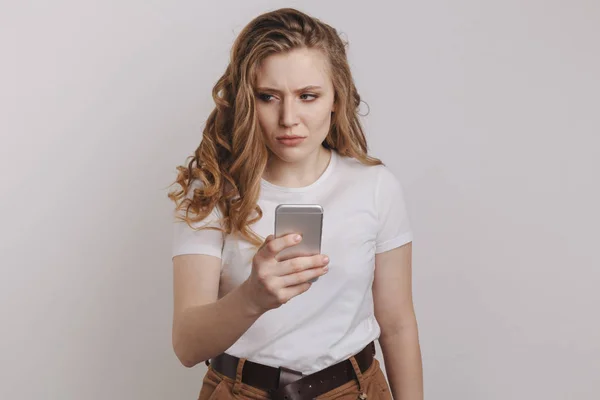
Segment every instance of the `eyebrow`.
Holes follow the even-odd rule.
[[[296,90],[293,92],[298,93],[303,92],[309,90],[318,90],[323,88],[320,86],[314,85],[310,85]],[[267,87],[259,87],[258,86],[257,91],[266,92],[270,92],[279,94],[282,92],[278,90],[273,88]]]

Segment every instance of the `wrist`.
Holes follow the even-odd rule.
[[[264,310],[256,301],[256,294],[252,289],[251,284],[248,279],[239,286],[239,290],[240,296],[242,303],[242,308],[245,315],[256,318],[265,313],[268,310]]]

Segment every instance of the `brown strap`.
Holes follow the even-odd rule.
[[[247,360],[243,366],[242,377],[241,381],[247,385],[269,391],[277,388],[279,384],[279,369],[261,364],[255,363]],[[237,368],[240,358],[224,353],[211,360],[210,365],[218,372],[235,380]]]
[[[293,400],[312,399],[357,378],[352,364],[348,359],[344,361],[310,375],[304,377],[280,388],[272,393],[273,400]],[[372,342],[354,357],[361,372],[365,372],[372,364],[375,353],[375,347],[373,342]]]
[[[303,374],[297,371],[292,370],[284,367],[280,367],[278,387],[280,388],[300,379],[303,377]]]
[[[312,398],[317,396],[355,379],[356,375],[352,364],[348,359],[308,376],[303,376],[300,372],[282,367],[276,368],[246,360],[243,366],[241,382],[254,387],[273,393],[273,398],[288,399],[286,400]],[[210,366],[218,372],[235,380],[240,358],[223,353],[210,361]],[[375,352],[375,346],[373,341],[353,357],[363,373],[371,366]]]

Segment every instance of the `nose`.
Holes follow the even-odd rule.
[[[280,114],[280,125],[287,127],[292,127],[297,125],[297,114],[293,100],[294,99],[288,99],[282,103]]]

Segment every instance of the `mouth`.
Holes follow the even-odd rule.
[[[276,139],[281,140],[296,139],[300,138],[304,138],[306,137],[295,135],[284,135],[276,137]]]
[[[287,146],[295,146],[301,143],[306,137],[298,136],[281,136],[276,138],[278,141],[280,143]]]

